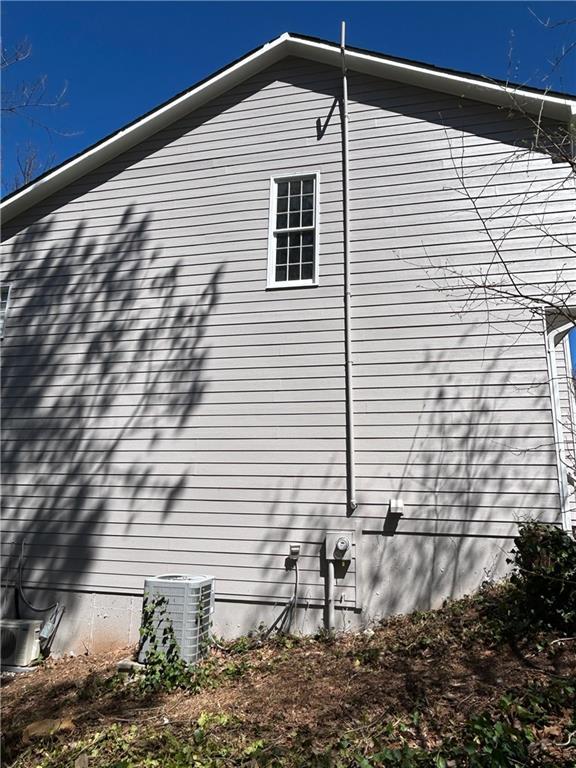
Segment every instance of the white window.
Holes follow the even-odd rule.
[[[280,287],[313,286],[318,284],[318,174],[273,178],[271,192],[268,273],[268,287]]]
[[[7,314],[9,302],[10,294],[10,285],[4,285],[0,287],[0,338],[3,338],[4,334],[4,330]]]

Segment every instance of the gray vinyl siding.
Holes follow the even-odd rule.
[[[146,574],[194,568],[216,575],[219,597],[250,600],[287,598],[293,581],[284,568],[288,540],[302,542],[302,599],[319,603],[324,593],[316,559],[329,521],[344,515],[344,446],[341,232],[339,126],[333,120],[319,155],[315,123],[316,110],[327,111],[333,98],[263,74],[55,196],[16,224],[19,232],[5,244],[5,265],[16,285],[18,298],[5,355],[5,434],[13,455],[5,498],[5,541],[25,533],[31,558],[26,574],[32,582],[48,581],[69,588],[139,592]],[[269,195],[271,174],[319,172],[321,177],[321,287],[307,290],[266,291]],[[354,565],[342,593],[345,604],[355,605]],[[319,74],[332,90],[337,87],[337,74],[324,70]],[[299,63],[280,68],[308,81]],[[294,104],[300,119],[287,121],[285,104]],[[35,237],[22,225],[50,229]],[[25,390],[9,385],[27,376]],[[80,452],[70,461],[76,435]],[[131,206],[129,227],[120,223]],[[58,267],[44,272],[54,255]],[[246,130],[246,117],[254,112],[251,128]],[[145,400],[135,418],[135,403]]]
[[[404,499],[406,507],[401,525],[417,530],[426,516],[448,523],[459,520],[472,532],[476,522],[490,522],[491,530],[532,514],[551,522],[558,522],[557,486],[554,482],[554,445],[541,319],[531,321],[510,302],[488,306],[472,298],[461,276],[478,274],[494,256],[490,236],[499,241],[508,264],[524,281],[552,280],[556,269],[568,282],[576,277],[569,251],[543,232],[564,236],[574,232],[574,190],[566,184],[567,166],[553,164],[549,157],[519,152],[516,140],[528,131],[520,119],[505,120],[493,106],[475,104],[463,109],[452,98],[428,108],[416,88],[403,88],[404,114],[397,114],[396,85],[353,74],[350,134],[352,201],[354,354],[357,410],[367,403],[385,423],[389,414],[405,413],[403,424],[394,437],[386,434],[398,457],[388,471],[390,451],[381,450],[377,424],[359,429],[358,460],[362,466],[364,454],[381,455],[379,488]],[[381,516],[381,509],[370,490],[376,476],[359,483],[359,503],[363,514]],[[367,348],[362,343],[376,325],[385,332]],[[390,355],[390,333],[394,336],[395,351],[406,341],[405,355]],[[355,93],[370,93],[370,104],[355,99]],[[367,174],[367,158],[374,158],[372,175]],[[469,197],[473,197],[484,221],[479,218]],[[458,182],[463,174],[468,197]],[[381,382],[375,393],[374,376]]]
[[[494,166],[516,150],[508,141],[527,129],[521,119],[507,120],[497,108],[353,74],[350,83],[353,342],[359,507],[352,520],[346,516],[346,462],[344,394],[341,139],[337,107],[319,139],[316,120],[324,122],[340,89],[339,72],[308,62],[289,59],[243,84],[46,200],[5,228],[3,270],[13,287],[10,316],[3,345],[4,517],[3,549],[8,570],[15,565],[16,541],[27,540],[27,582],[76,590],[139,593],[146,574],[193,570],[216,575],[220,599],[281,601],[291,595],[292,577],[283,567],[290,541],[302,544],[301,600],[321,604],[324,592],[318,557],[326,530],[354,530],[357,545],[381,532],[389,498],[402,498],[406,508],[399,535],[509,538],[526,513],[558,522],[558,491],[542,329],[536,321],[520,334],[521,314],[498,307],[488,324],[484,307],[472,305],[438,266],[442,260],[468,271],[490,259],[490,250],[468,201],[456,192],[451,153],[465,149],[463,160],[472,190],[482,190],[482,206],[497,237],[512,228],[501,246],[517,268],[537,282],[560,268],[574,276],[563,248],[530,226],[518,227],[510,196],[521,194],[529,177],[534,195],[547,195],[566,170],[543,156],[517,160],[507,173],[494,176]],[[316,288],[266,291],[270,176],[320,173],[320,285]],[[544,213],[548,232],[574,232],[573,193],[560,186]],[[354,564],[337,588],[341,606],[362,607],[369,575]],[[543,216],[538,198],[527,215]]]

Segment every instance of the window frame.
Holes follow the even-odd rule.
[[[270,196],[268,240],[267,289],[284,289],[310,287],[317,287],[319,283],[319,238],[320,208],[319,204],[320,192],[320,173],[316,171],[297,171],[287,174],[270,176]],[[282,230],[276,230],[277,203],[279,182],[314,179],[314,223],[313,227],[314,235],[314,270],[312,278],[308,279],[276,281],[276,233],[281,232],[289,233],[305,231],[310,228],[293,227]]]
[[[0,283],[0,289],[7,289],[7,293],[6,302],[3,315],[0,319],[0,339],[4,339],[7,322],[10,303],[12,292],[12,283]]]

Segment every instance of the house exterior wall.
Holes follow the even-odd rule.
[[[14,286],[3,351],[4,428],[4,582],[13,579],[21,542],[25,541],[24,583],[38,602],[57,594],[69,607],[59,639],[61,649],[135,640],[144,576],[170,572],[212,573],[217,579],[216,631],[232,635],[273,619],[292,592],[293,575],[284,568],[289,542],[301,543],[298,629],[309,630],[320,624],[324,593],[320,551],[326,531],[347,531],[354,537],[355,556],[348,572],[337,579],[338,627],[354,625],[386,613],[435,605],[501,572],[518,521],[527,514],[558,523],[558,489],[542,327],[521,312],[472,300],[462,278],[493,259],[493,236],[522,273],[541,282],[567,263],[565,250],[541,230],[564,235],[573,227],[571,193],[561,185],[567,169],[544,156],[519,154],[517,140],[527,127],[492,107],[354,74],[350,76],[352,311],[359,508],[347,517],[343,334],[342,169],[338,71],[302,60],[288,59],[239,86],[20,216],[4,230],[3,279]],[[315,172],[320,176],[320,285],[314,288],[266,291],[270,177]],[[404,501],[404,516],[398,520],[386,514],[391,497]],[[488,229],[477,216],[478,207],[490,217]]]

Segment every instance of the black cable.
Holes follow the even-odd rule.
[[[21,541],[21,550],[18,568],[17,588],[18,594],[24,604],[31,610],[38,613],[44,613],[53,610],[59,606],[59,602],[57,601],[45,608],[38,608],[32,605],[26,598],[23,591],[22,582],[22,575],[24,559],[24,540]]]
[[[279,634],[290,630],[293,615],[296,605],[299,580],[298,567],[297,561],[293,560],[294,564],[295,578],[293,595],[282,611],[273,623],[262,636],[263,640],[268,639],[276,627]],[[286,628],[285,627],[287,619],[288,621]]]

